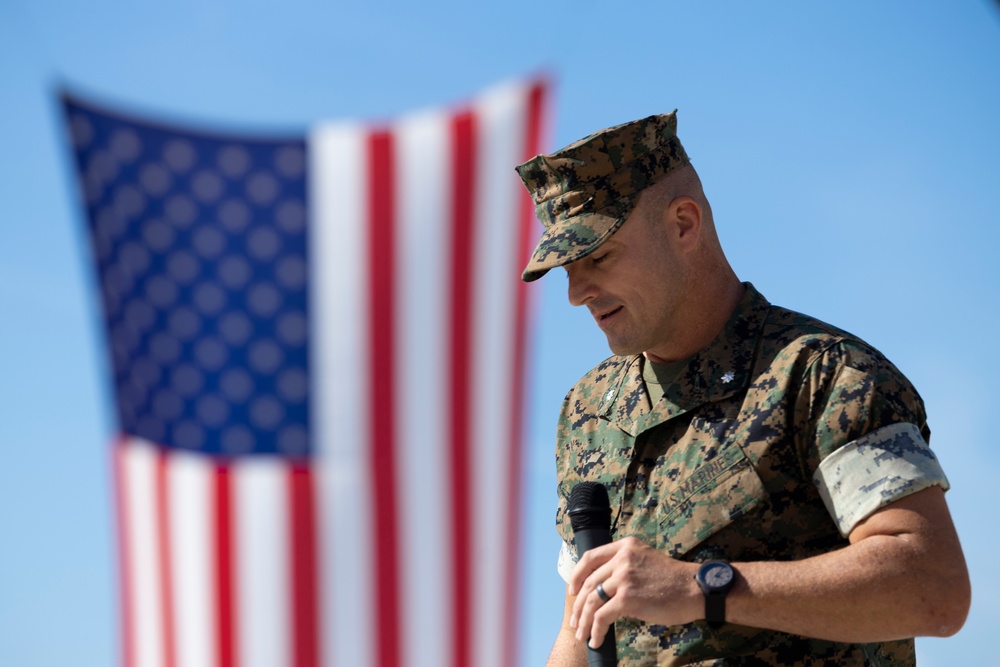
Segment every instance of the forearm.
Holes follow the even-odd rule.
[[[927,497],[902,500],[892,512],[907,513],[907,504],[920,503],[922,514],[875,516],[874,521],[895,521],[904,529],[866,535],[865,530],[883,531],[879,526],[863,526],[849,547],[797,562],[766,562],[735,564],[739,577],[727,600],[727,618],[730,622],[837,641],[854,642],[882,641],[917,636],[948,636],[958,631],[967,615],[970,594],[966,565],[950,521],[933,520],[927,512],[948,512],[944,503],[926,503]],[[929,489],[921,494],[938,495],[941,489]]]
[[[586,645],[575,637],[575,631],[569,624],[570,615],[575,597],[567,594],[563,620],[558,634],[545,667],[586,667],[588,660],[586,650]]]
[[[904,537],[878,537],[823,556],[796,562],[770,562],[735,564],[739,577],[727,600],[727,618],[729,622],[841,642],[873,642],[924,635],[947,636],[958,630],[965,615],[954,593],[962,590],[962,582],[948,575],[930,574],[909,566],[917,563],[913,545]]]
[[[573,630],[563,627],[558,634],[545,667],[586,667],[588,661],[585,644],[576,638]]]

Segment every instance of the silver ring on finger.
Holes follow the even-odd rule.
[[[604,590],[603,583],[605,582],[600,582],[597,586],[595,590],[599,598],[605,603],[609,602],[613,596],[606,594],[608,593]]]

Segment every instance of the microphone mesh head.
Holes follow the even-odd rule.
[[[610,503],[607,491],[604,485],[594,482],[581,482],[572,489],[568,502],[568,512],[573,530],[575,531],[599,528],[610,529],[611,517]]]

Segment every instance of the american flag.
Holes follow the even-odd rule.
[[[302,137],[246,137],[173,127],[107,110],[70,94],[62,95],[103,305],[119,431],[112,448],[118,530],[123,664],[127,667],[450,667],[506,667],[516,663],[522,420],[528,293],[518,278],[535,234],[530,200],[521,192],[513,166],[539,152],[548,87],[542,79],[500,85],[462,106],[410,114],[388,123],[321,123]]]

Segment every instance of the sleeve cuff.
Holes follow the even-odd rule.
[[[834,519],[842,535],[847,536],[857,524],[879,509],[903,497],[932,486],[940,486],[946,491],[950,486],[941,466],[915,425],[910,423],[897,423],[875,430],[841,447],[823,460],[813,476],[813,480],[830,514]]]
[[[560,575],[563,580],[568,583],[573,570],[579,559],[574,546],[563,541],[558,558],[557,568]]]

